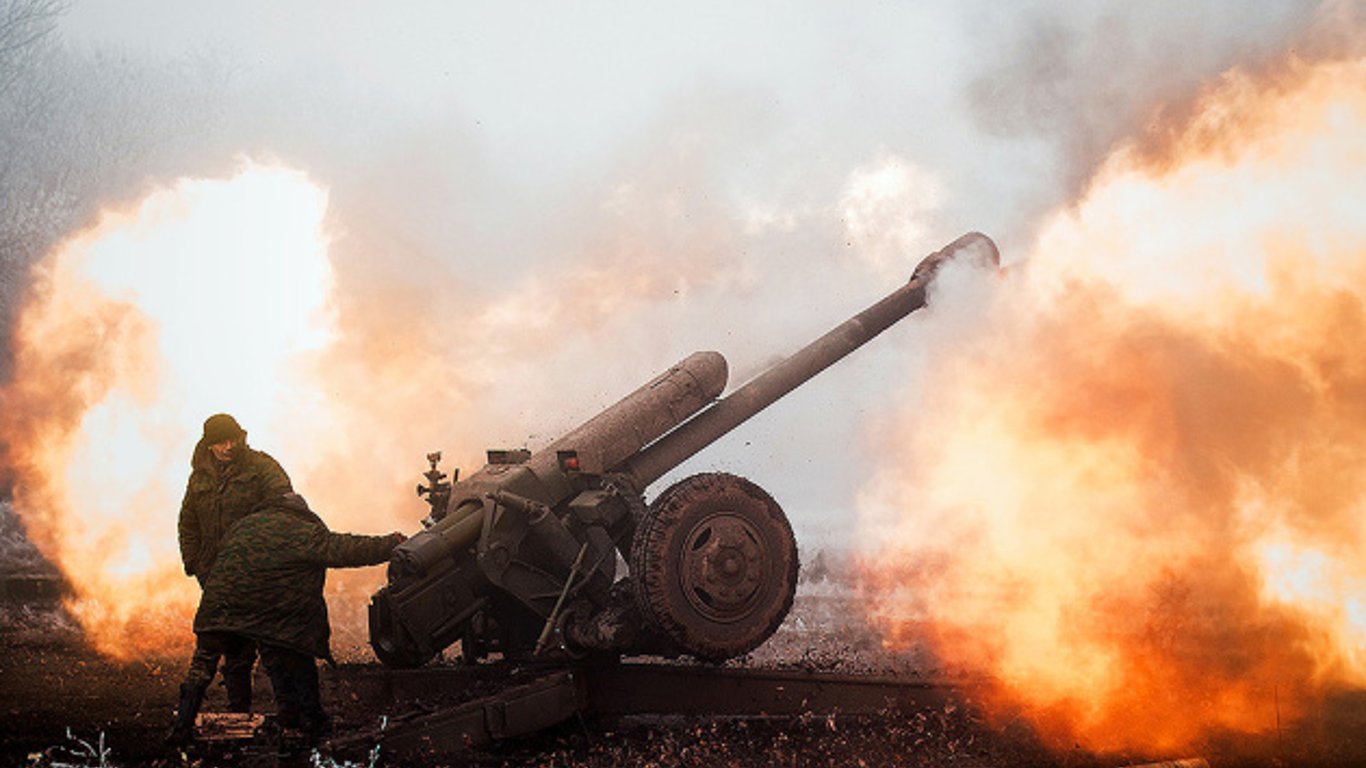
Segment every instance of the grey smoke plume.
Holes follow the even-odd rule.
[[[970,228],[992,233],[1008,256],[1026,241],[1039,214],[1072,198],[1098,157],[1164,106],[1187,101],[1202,83],[1232,65],[1254,66],[1301,40],[1317,9],[1302,2],[1088,3],[761,4],[663,7],[594,3],[554,7],[515,3],[476,9],[432,1],[377,10],[366,4],[252,2],[217,6],[138,0],[118,5],[76,4],[60,20],[60,57],[78,63],[111,56],[152,93],[126,135],[162,137],[119,168],[118,183],[81,187],[86,211],[181,175],[222,175],[240,155],[277,159],[305,171],[330,190],[342,331],[400,344],[449,372],[449,395],[477,404],[444,439],[468,460],[481,446],[540,445],[696,348],[718,348],[730,361],[735,383],[893,289],[920,257]],[[752,476],[784,503],[803,541],[846,543],[854,494],[878,448],[866,434],[916,365],[913,320],[744,427],[695,461]],[[414,476],[432,445],[413,444]],[[409,425],[377,423],[397,436]],[[166,81],[203,87],[160,89]]]

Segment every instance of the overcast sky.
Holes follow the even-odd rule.
[[[1232,66],[1258,67],[1303,38],[1316,4],[1281,0],[1170,3],[926,0],[919,2],[651,2],[499,3],[309,1],[77,0],[60,28],[68,44],[173,62],[209,59],[233,71],[232,128],[205,148],[205,168],[184,167],[184,174],[207,173],[228,151],[278,153],[328,186],[342,217],[362,236],[402,243],[415,263],[443,265],[492,292],[520,290],[568,251],[582,255],[616,220],[624,193],[673,198],[685,221],[723,219],[740,249],[727,264],[769,287],[664,317],[688,320],[688,330],[656,335],[664,362],[703,346],[726,352],[734,376],[791,349],[894,288],[921,256],[973,228],[995,236],[1009,260],[1023,252],[1041,215],[1073,198],[1098,160],[1116,143],[1138,132],[1156,107],[1189,99],[1207,79]],[[842,536],[837,511],[851,508],[869,449],[859,438],[914,368],[914,330],[899,329],[854,363],[839,367],[700,461],[752,475],[785,504],[800,534]],[[880,178],[892,180],[891,203],[865,230],[855,230],[849,202]],[[523,423],[486,442],[527,440],[533,426]]]
[[[63,29],[70,40],[169,57],[214,55],[230,61],[253,87],[299,88],[364,108],[367,122],[439,126],[470,135],[499,171],[528,184],[592,166],[639,137],[688,94],[730,90],[776,127],[778,141],[818,163],[817,146],[844,160],[915,146],[917,164],[970,166],[973,152],[1001,157],[991,137],[1012,139],[1010,150],[1039,152],[1044,185],[1070,161],[1047,153],[1080,129],[1112,141],[1116,126],[1161,95],[1173,97],[1218,69],[1280,51],[1312,15],[1315,4],[1285,0],[1180,3],[952,2],[547,3],[353,2],[169,2],[165,0],[80,0],[69,12]]]

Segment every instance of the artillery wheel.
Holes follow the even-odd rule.
[[[771,636],[791,609],[797,580],[798,558],[793,532],[780,506],[767,492],[744,478],[725,473],[706,473],[685,478],[666,490],[653,502],[635,534],[630,560],[636,603],[647,623],[660,630],[686,652],[707,660],[725,660],[751,651]]]

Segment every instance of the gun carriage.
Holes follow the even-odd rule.
[[[449,478],[438,467],[440,453],[428,455],[427,484],[417,487],[431,508],[421,530],[396,549],[389,566],[388,583],[373,595],[369,610],[371,644],[383,664],[402,667],[419,666],[459,640],[467,662],[497,652],[506,656],[684,654],[715,662],[751,652],[775,632],[792,606],[798,576],[798,552],[790,524],[778,502],[755,483],[730,473],[710,472],[680,479],[646,504],[643,492],[675,467],[926,303],[926,290],[940,263],[965,254],[999,264],[997,247],[984,235],[971,232],[922,260],[909,282],[722,398],[728,375],[726,360],[717,352],[697,352],[541,450],[488,451],[488,464],[465,479]]]

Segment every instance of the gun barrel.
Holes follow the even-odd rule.
[[[713,351],[694,352],[667,371],[534,455],[528,463],[540,477],[557,471],[557,453],[563,450],[572,450],[577,454],[584,471],[601,473],[635,455],[643,448],[713,403],[725,388],[728,375],[728,366],[723,356]]]
[[[580,648],[638,652],[682,649],[707,658],[766,638],[787,612],[796,581],[796,551],[789,527],[777,503],[752,497],[746,511],[726,511],[688,524],[697,535],[676,529],[682,519],[640,513],[640,491],[725,434],[927,303],[926,290],[940,264],[965,252],[999,262],[996,246],[982,234],[970,233],[924,259],[903,286],[724,397],[728,372],[725,359],[717,352],[696,352],[538,452],[494,457],[482,469],[449,485],[443,515],[395,549],[390,563],[388,584],[373,596],[369,610],[371,643],[383,663],[401,666],[419,665],[460,638],[470,658],[477,658],[495,644],[510,650],[540,648],[547,616],[557,618],[571,583],[577,605],[588,606],[566,636],[584,637]],[[763,580],[764,619],[746,631],[742,643],[685,643],[657,618],[621,606],[613,586],[617,554],[629,558],[637,590],[655,574],[669,584],[707,566],[709,555],[699,548],[715,534],[724,539],[729,526],[750,539],[758,560],[777,564],[745,570],[747,580]],[[684,624],[713,622],[712,613],[682,604],[710,597],[695,590],[678,598],[660,597]],[[650,557],[638,557],[631,542],[651,542]],[[576,582],[584,562],[598,562]],[[724,625],[725,634],[740,631],[738,622]],[[653,596],[637,591],[631,605]]]
[[[926,304],[926,288],[939,264],[969,249],[999,265],[999,253],[991,238],[974,231],[965,235],[922,260],[908,283],[764,372],[625,462],[619,470],[630,475],[640,488],[646,487],[684,461],[902,319]]]

